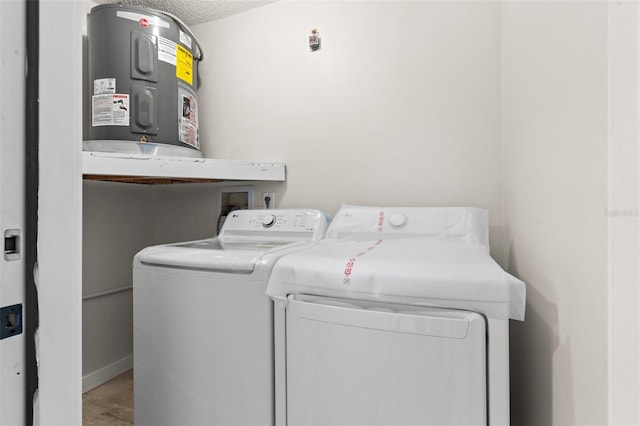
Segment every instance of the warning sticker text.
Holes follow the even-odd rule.
[[[170,40],[163,37],[159,37],[158,48],[158,60],[168,63],[175,66],[176,64],[176,50],[177,44]]]
[[[193,85],[193,59],[191,53],[186,49],[179,45],[178,44],[176,52],[177,54],[176,72],[176,76],[186,82],[190,85]]]
[[[179,85],[178,92],[178,116],[179,118],[178,123],[179,141],[187,144],[199,149],[198,120],[198,108],[196,95],[192,92],[181,85]]]
[[[92,96],[92,126],[129,126],[129,94],[102,94]]]
[[[94,79],[94,95],[107,94],[116,94],[116,78],[103,78],[101,79]]]

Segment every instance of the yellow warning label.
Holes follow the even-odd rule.
[[[176,72],[176,77],[181,79],[193,86],[193,58],[190,52],[184,48],[177,44]]]

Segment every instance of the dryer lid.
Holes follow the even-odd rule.
[[[275,299],[283,299],[290,294],[306,294],[422,306],[431,306],[470,310],[493,317],[523,320],[525,308],[525,286],[523,282],[505,272],[482,248],[464,243],[413,238],[400,240],[340,241],[325,240],[315,245],[281,258],[273,269],[267,288],[267,294]]]
[[[288,294],[305,294],[424,306],[432,306],[469,310],[500,318],[524,319],[525,303],[525,286],[523,282],[505,272],[488,254],[488,224],[486,211],[479,209],[455,208],[361,208],[348,206],[339,211],[327,232],[327,239],[313,246],[281,258],[273,269],[266,293],[274,298],[284,300]],[[377,214],[380,225],[372,223]]]

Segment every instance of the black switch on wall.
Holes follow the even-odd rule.
[[[14,260],[20,259],[20,239],[21,231],[17,229],[10,229],[4,231],[4,259],[9,261]]]

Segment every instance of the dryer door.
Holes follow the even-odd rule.
[[[472,312],[376,303],[311,296],[289,295],[286,320],[287,390],[287,424],[295,425],[487,425],[486,353],[486,327],[484,317]]]

